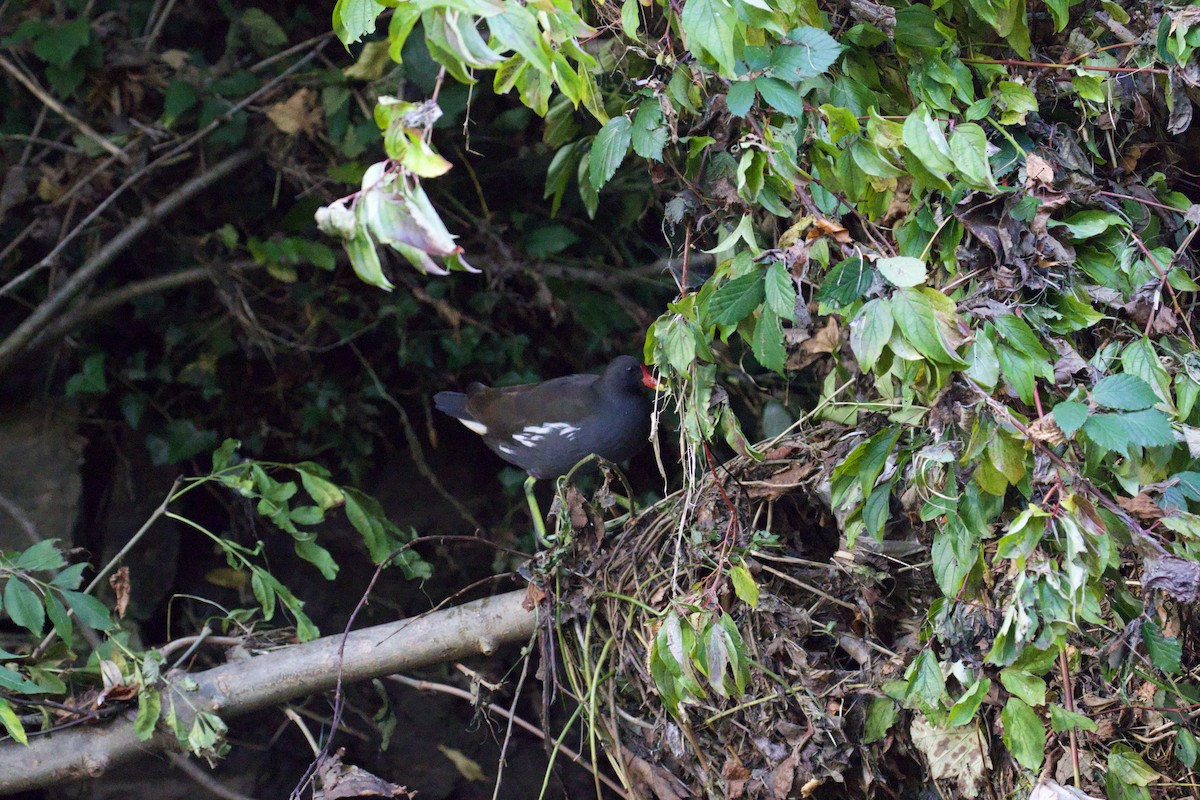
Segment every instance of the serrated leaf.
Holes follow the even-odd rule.
[[[524,57],[538,72],[549,75],[552,69],[552,60],[539,28],[537,20],[532,11],[518,3],[507,1],[505,13],[488,18],[488,26],[491,33],[500,43]]]
[[[754,312],[764,302],[765,294],[764,273],[758,269],[721,284],[714,293],[709,303],[708,310],[712,322],[718,325],[733,325],[740,322]]]
[[[99,631],[108,631],[114,626],[108,608],[95,598],[79,592],[64,589],[61,593],[66,604],[75,614],[77,619],[85,625]]]
[[[1120,414],[1103,413],[1090,415],[1083,426],[1084,433],[1095,443],[1106,450],[1126,453],[1130,443],[1128,429]]]
[[[332,17],[332,26],[336,35],[345,46],[357,42],[366,34],[374,32],[376,19],[386,8],[374,0],[338,0],[334,7]]]
[[[823,74],[835,63],[841,52],[841,45],[824,29],[813,27],[798,27],[789,32],[786,39],[791,45],[781,43],[772,50],[767,74],[795,83]]]
[[[878,259],[875,266],[883,278],[893,285],[901,288],[905,288],[917,286],[925,282],[927,275],[925,263],[919,259],[905,256],[897,256]]]
[[[734,74],[734,50],[735,32],[738,22],[734,9],[724,0],[686,0],[680,21],[687,48],[700,58],[706,56],[716,63],[723,75],[730,76]]]
[[[1181,668],[1182,644],[1178,638],[1164,635],[1157,623],[1152,620],[1147,620],[1142,623],[1142,635],[1148,655],[1152,664],[1164,673],[1170,675],[1178,673]]]
[[[593,188],[598,190],[610,180],[626,156],[632,140],[632,122],[622,114],[609,120],[596,136],[589,155],[589,179]]]
[[[661,162],[664,148],[669,136],[669,130],[664,120],[662,110],[656,98],[642,102],[634,116],[632,128],[632,147],[638,156]]]
[[[17,569],[27,571],[36,571],[53,570],[62,567],[65,562],[63,557],[56,545],[58,539],[45,539],[18,554],[12,565]]]
[[[787,354],[784,345],[782,328],[779,316],[769,308],[764,307],[755,325],[752,342],[752,349],[755,357],[763,367],[782,374],[785,367]]]
[[[863,296],[870,287],[874,274],[873,268],[861,257],[856,256],[842,261],[832,268],[822,281],[816,295],[818,302],[829,305],[835,309],[845,307]]]
[[[737,597],[753,608],[757,608],[759,597],[759,588],[745,562],[741,561],[731,567],[731,580]]]
[[[55,631],[69,649],[74,646],[73,625],[67,611],[53,592],[47,592],[45,599],[45,608]]]
[[[1001,720],[1003,731],[1003,740],[1009,751],[1020,765],[1031,771],[1039,770],[1044,760],[1046,731],[1037,715],[1029,705],[1019,698],[1011,696],[1002,711]]]
[[[1083,426],[1088,417],[1088,406],[1074,401],[1063,401],[1054,407],[1052,413],[1056,423],[1065,436],[1070,437]]]
[[[795,284],[787,268],[782,261],[775,261],[767,268],[764,279],[765,299],[767,306],[782,318],[795,320],[798,295]]]
[[[1122,373],[1108,376],[1100,380],[1092,390],[1092,397],[1098,405],[1111,409],[1131,411],[1137,411],[1149,408],[1160,400],[1152,388],[1142,379],[1134,375]]]
[[[1162,412],[1155,409],[1142,410],[1118,415],[1126,430],[1130,443],[1144,447],[1166,447],[1175,445],[1176,443],[1168,417]]]

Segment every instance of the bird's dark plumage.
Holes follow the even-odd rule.
[[[537,478],[551,478],[565,474],[577,463],[592,453],[614,462],[631,457],[648,439],[651,404],[641,387],[655,384],[638,361],[630,356],[619,356],[599,375],[585,374],[562,377],[539,384],[498,388],[473,384],[466,393],[440,392],[434,396],[435,407],[477,432],[497,455]]]

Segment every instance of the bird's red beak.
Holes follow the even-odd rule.
[[[660,383],[650,372],[646,365],[642,365],[643,379],[643,383],[647,388],[656,389],[660,388]]]

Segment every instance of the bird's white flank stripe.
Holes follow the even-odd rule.
[[[506,454],[511,455],[515,452],[512,448],[508,446],[503,444],[499,444],[498,449],[502,452]]]
[[[475,420],[460,419],[459,421],[469,429],[481,435],[485,435],[489,432],[487,426],[480,422]]]
[[[551,422],[540,425],[525,426],[520,432],[513,434],[512,439],[516,442],[526,447],[534,447],[548,434],[556,434],[573,440],[579,431],[578,427],[566,422]]]

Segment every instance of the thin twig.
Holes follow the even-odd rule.
[[[42,538],[38,533],[35,526],[21,507],[2,493],[0,493],[0,508],[16,521],[18,525],[29,540],[35,545],[41,542]]]
[[[246,795],[229,788],[214,778],[187,756],[176,753],[168,753],[167,756],[173,765],[206,791],[226,800],[255,800],[252,796]]]
[[[629,797],[622,787],[599,770],[594,763],[536,726],[495,703],[488,703],[485,707],[492,713],[505,717],[523,729],[558,748],[567,758],[585,768],[619,796],[623,798]],[[386,679],[422,691],[437,691],[473,702],[477,699],[468,691],[451,685],[416,679],[401,675],[391,675]]]
[[[9,60],[0,55],[0,67],[10,74],[46,106],[62,117],[100,147],[126,163],[130,163],[130,157],[118,147],[95,130],[85,122],[76,117]]]

